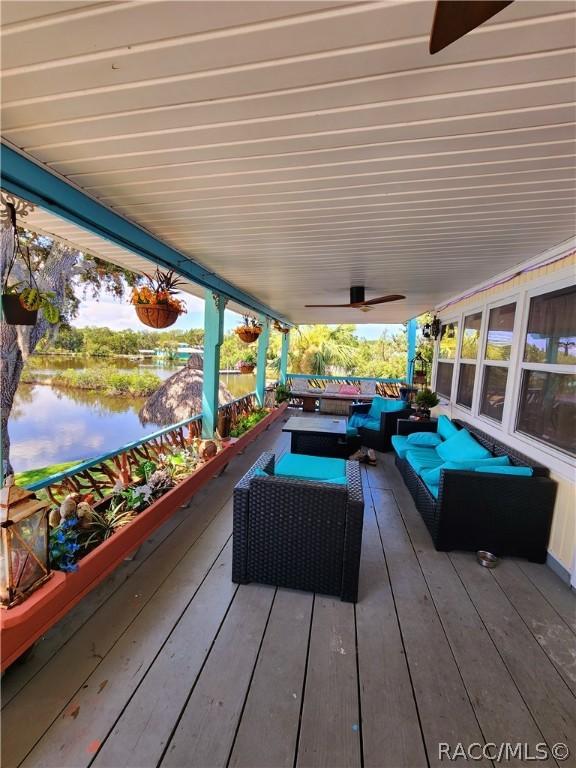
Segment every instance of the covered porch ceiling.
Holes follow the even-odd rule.
[[[20,0],[2,5],[2,132],[6,142],[293,322],[402,322],[456,294],[574,235],[574,89],[575,3],[553,0],[513,3],[493,20],[433,57],[427,52],[434,2],[295,2],[93,2]],[[128,267],[142,269],[143,259],[38,209],[28,221]],[[305,309],[305,303],[346,303],[350,285],[366,285],[367,298],[390,293],[405,294],[406,300],[374,308],[368,315],[356,310]]]

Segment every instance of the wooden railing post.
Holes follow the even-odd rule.
[[[263,407],[265,402],[266,372],[267,353],[270,330],[270,325],[268,319],[265,315],[260,315],[259,320],[262,324],[262,330],[258,339],[257,363],[256,376],[256,397],[259,407]]]
[[[288,357],[290,338],[290,332],[282,333],[281,348],[280,365],[279,380],[281,385],[286,385],[287,373]]]
[[[203,383],[202,404],[202,434],[204,438],[210,438],[214,436],[217,427],[218,419],[219,389],[220,361],[220,349],[223,339],[223,323],[226,301],[224,297],[207,289],[205,295],[204,330]]]

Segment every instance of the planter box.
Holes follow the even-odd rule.
[[[287,406],[284,402],[239,439],[231,439],[218,454],[203,465],[191,476],[166,493],[138,515],[133,522],[121,529],[79,561],[77,571],[73,573],[54,571],[48,581],[22,603],[10,609],[2,610],[0,620],[2,633],[1,668],[4,669],[12,663],[118,566],[129,554],[135,550],[184,503],[217,474],[222,471],[234,456],[241,452],[282,414]]]

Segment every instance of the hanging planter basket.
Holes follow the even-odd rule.
[[[140,321],[149,327],[156,329],[161,329],[169,327],[175,323],[179,316],[180,312],[172,307],[165,305],[141,304],[143,305],[135,305],[136,313]]]
[[[239,370],[241,374],[252,374],[255,368],[255,365],[251,363],[240,363],[239,366]]]
[[[24,325],[33,326],[37,323],[38,310],[29,310],[22,306],[19,295],[15,294],[2,294],[2,302],[3,318],[6,323],[10,325]]]
[[[255,342],[258,338],[262,330],[258,327],[240,327],[236,329],[236,333],[243,342],[249,344]]]

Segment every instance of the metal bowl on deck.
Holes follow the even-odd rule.
[[[477,559],[480,565],[487,568],[494,568],[498,565],[499,559],[497,556],[487,551],[480,550],[476,552]]]

